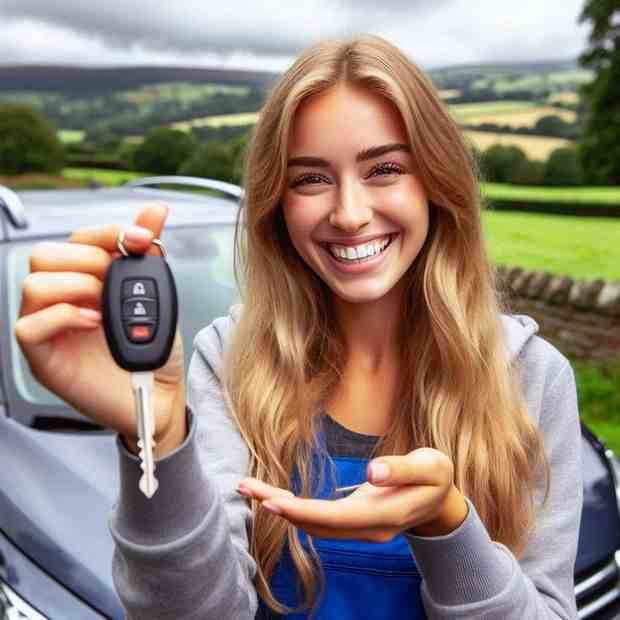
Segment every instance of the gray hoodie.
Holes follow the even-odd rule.
[[[110,514],[109,525],[115,544],[112,566],[113,581],[130,620],[253,620],[257,612],[257,594],[253,582],[257,565],[248,551],[248,532],[252,522],[248,500],[235,492],[238,481],[247,475],[249,451],[229,414],[221,390],[222,353],[242,306],[235,305],[228,316],[218,318],[197,333],[187,378],[189,435],[181,446],[155,463],[159,489],[149,500],[138,489],[140,470],[137,457],[128,451],[117,434],[121,486],[119,499]],[[542,432],[552,472],[549,506],[537,519],[536,528],[520,561],[505,546],[492,540],[468,497],[469,514],[457,529],[445,536],[425,537],[404,533],[422,577],[421,594],[428,618],[445,620],[481,618],[492,620],[577,619],[573,577],[581,515],[582,495],[581,437],[574,373],[567,359],[554,347],[536,334],[539,325],[527,315],[502,315],[507,355],[520,366],[529,412]],[[536,502],[542,501],[542,478],[536,489]]]

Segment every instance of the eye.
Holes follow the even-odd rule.
[[[294,188],[301,185],[316,184],[314,181],[318,180],[320,181],[321,179],[326,180],[325,177],[315,174],[309,174],[307,175],[303,175],[295,179],[290,183],[289,187]]]
[[[376,172],[380,173],[379,176],[383,176],[395,173],[398,174],[403,174],[404,172],[403,168],[397,164],[393,162],[384,162],[374,167],[370,172],[368,176],[370,177],[375,175]]]

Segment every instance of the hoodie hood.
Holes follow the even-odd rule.
[[[505,345],[510,362],[513,362],[528,342],[539,330],[539,325],[534,319],[527,315],[517,314],[501,314],[501,318],[504,334]]]

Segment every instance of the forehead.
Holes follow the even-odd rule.
[[[331,87],[324,91],[307,97],[298,107],[293,120],[289,145],[289,155],[306,154],[318,155],[327,150],[331,151],[344,149],[354,151],[391,142],[409,143],[405,126],[399,111],[391,101],[367,88],[341,83]]]

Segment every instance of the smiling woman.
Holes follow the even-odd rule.
[[[245,196],[237,224],[235,253],[242,303],[198,332],[188,374],[187,438],[156,466],[172,494],[144,506],[134,483],[125,483],[110,527],[117,545],[113,566],[116,585],[131,617],[157,617],[158,605],[165,605],[167,616],[246,620],[284,616],[288,618],[486,618],[493,620],[576,617],[573,577],[582,502],[580,429],[573,372],[565,356],[536,334],[537,325],[530,317],[507,314],[497,291],[482,232],[478,178],[473,156],[429,79],[401,51],[380,37],[367,35],[347,40],[327,40],[308,48],[272,88],[249,143],[244,174]],[[121,471],[130,471],[130,457],[120,447]],[[361,485],[345,497],[336,495],[336,488]]]

